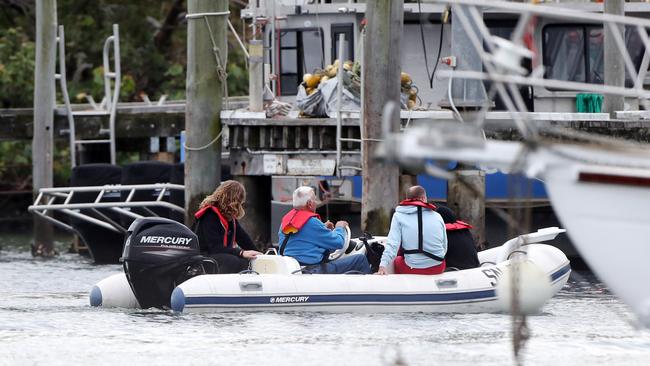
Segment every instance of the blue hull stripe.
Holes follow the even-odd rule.
[[[190,307],[245,305],[253,306],[258,305],[337,305],[349,304],[353,305],[370,304],[395,304],[436,303],[451,304],[461,302],[471,302],[491,300],[497,296],[494,289],[477,291],[421,294],[352,294],[312,295],[302,294],[263,296],[186,296],[184,305]],[[555,282],[571,271],[570,265],[568,264],[551,274],[551,281]],[[292,299],[288,301],[283,301],[288,298]]]
[[[566,274],[570,272],[571,270],[570,264],[568,264],[566,265],[555,272],[551,275],[551,281],[552,283],[556,281],[558,279],[562,277]]]
[[[307,298],[300,304],[310,304],[319,303],[323,304],[332,303],[406,303],[429,302],[455,302],[461,300],[477,300],[495,297],[495,290],[484,290],[482,291],[455,293],[415,294],[344,294],[322,295],[293,295],[289,296],[285,295],[263,296],[208,296],[186,297],[186,306],[199,305],[221,305],[242,304],[246,305],[261,304],[274,304],[281,305],[297,303],[293,301],[289,302],[276,301],[276,299],[291,298]]]

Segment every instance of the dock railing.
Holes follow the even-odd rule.
[[[175,190],[184,192],[184,186],[170,183],[158,183],[156,184],[130,185],[115,185],[47,188],[40,189],[34,204],[28,207],[28,211],[53,223],[62,229],[77,233],[75,228],[60,218],[50,215],[50,213],[59,213],[66,217],[78,219],[118,233],[124,233],[128,230],[119,222],[111,218],[100,210],[108,210],[133,219],[146,217],[131,210],[136,208],[147,214],[146,216],[159,216],[151,208],[166,208],[184,215],[184,208],[163,199]],[[95,193],[94,199],[83,199],[92,202],[72,203],[73,198],[80,193]],[[136,194],[143,191],[151,192],[152,200],[137,201],[133,200]],[[122,192],[129,192],[124,200],[111,202],[103,201],[104,198],[120,196]]]

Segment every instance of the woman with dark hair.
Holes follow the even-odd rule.
[[[460,270],[466,269],[475,268],[480,266],[474,241],[470,230],[472,226],[462,221],[458,220],[450,208],[443,206],[438,206],[436,210],[442,217],[445,224],[448,244],[447,251],[445,258],[447,267],[454,267]]]
[[[219,273],[236,273],[248,268],[249,260],[260,254],[255,245],[238,221],[244,216],[243,203],[246,197],[246,193],[242,184],[232,179],[221,183],[217,189],[203,200],[195,216],[196,220],[195,231],[198,237],[202,252],[215,259],[219,266]]]

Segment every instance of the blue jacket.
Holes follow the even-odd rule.
[[[299,231],[291,235],[285,247],[284,255],[294,257],[299,263],[308,265],[320,263],[326,251],[334,251],[343,247],[345,238],[345,232],[343,228],[336,228],[333,230],[328,229],[318,218],[312,216]],[[279,229],[278,235],[280,246],[285,239],[285,234]]]
[[[381,259],[380,266],[387,267],[394,259],[397,254],[400,245],[407,250],[418,249],[418,232],[417,207],[411,206],[398,206],[392,218],[390,229],[384,251]],[[447,238],[445,226],[443,219],[437,212],[426,208],[422,210],[423,222],[423,250],[440,257],[444,257],[447,250]],[[441,263],[422,254],[408,254],[404,256],[406,264],[412,268],[426,268],[438,265]]]

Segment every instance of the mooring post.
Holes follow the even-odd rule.
[[[374,160],[374,151],[381,136],[381,121],[386,103],[392,101],[399,106],[400,102],[401,41],[403,28],[403,0],[372,0],[367,2],[366,16],[367,20],[362,73],[363,83],[363,145],[362,200],[361,229],[373,234],[382,235],[387,233],[390,225],[392,211],[398,202],[399,178],[399,167]],[[390,130],[396,131],[399,129],[399,118],[395,118]]]
[[[618,48],[611,29],[605,24],[604,31],[604,79],[605,85],[619,87],[624,87],[625,79],[625,70],[624,61],[621,52]],[[621,95],[606,94],[604,97],[603,107],[603,111],[610,114],[613,119],[615,116],[615,111],[620,111],[624,110],[625,98]],[[624,0],[605,0],[604,5],[604,12],[609,14],[624,15],[624,8],[625,4]],[[625,39],[625,30],[623,25],[616,26],[622,38]]]
[[[455,171],[459,178],[455,180],[449,180],[447,190],[447,204],[455,213],[457,218],[463,221],[470,223],[473,227],[471,231],[476,244],[480,247],[484,245],[486,240],[485,231],[485,171],[459,164]]]
[[[263,73],[263,60],[264,54],[263,45],[261,40],[254,39],[249,41],[249,110],[252,112],[263,112],[263,106],[264,82]]]
[[[409,174],[406,172],[402,171],[399,177],[399,183],[398,200],[407,199],[406,195],[409,188],[418,184],[417,177],[416,175]]]
[[[242,225],[253,241],[262,249],[266,249],[271,243],[271,230],[279,228],[271,228],[272,192],[272,176],[236,176],[236,180],[240,182],[245,188],[247,197],[245,207],[246,214],[240,221]]]
[[[40,188],[53,187],[53,127],[55,100],[55,67],[57,39],[57,7],[56,0],[42,0],[36,2],[36,41],[34,103],[34,115],[32,149],[33,192],[35,198]],[[50,223],[36,216],[34,220],[34,240],[32,250],[33,255],[52,256],[55,252],[53,246],[53,229]]]
[[[186,125],[185,200],[186,224],[191,225],[194,220],[194,214],[203,198],[214,191],[221,178],[221,125],[220,116],[223,93],[225,70],[228,50],[226,41],[228,0],[188,0],[188,13],[186,98]]]

